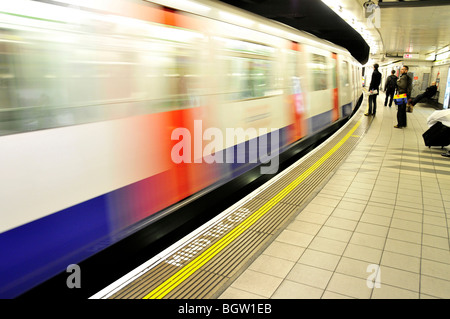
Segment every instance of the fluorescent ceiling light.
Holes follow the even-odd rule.
[[[437,54],[440,54],[446,52],[450,50],[450,46],[447,46],[437,51]]]
[[[436,59],[437,60],[444,60],[450,57],[450,51],[445,52],[440,54],[437,54]]]
[[[436,58],[436,54],[434,53],[430,53],[432,54],[427,55],[426,60],[429,61],[434,61]]]

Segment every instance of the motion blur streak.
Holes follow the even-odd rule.
[[[199,0],[179,1],[101,0],[77,1],[71,0],[47,1],[0,1],[0,202],[0,298],[11,298],[19,295],[112,244],[144,227],[151,227],[155,217],[169,212],[168,207],[202,191],[207,191],[231,180],[264,162],[249,151],[253,139],[269,141],[278,136],[278,143],[267,144],[267,154],[280,154],[298,140],[318,132],[339,119],[350,115],[361,94],[359,79],[360,65],[346,50],[314,37],[215,1]],[[171,151],[177,142],[170,138],[175,128],[184,128],[193,133],[195,120],[202,120],[202,135],[209,128],[218,128],[224,137],[228,128],[252,129],[259,135],[243,141],[228,140],[202,154],[203,160],[192,160],[177,164],[171,160]],[[235,152],[235,158],[247,160],[219,163],[207,159],[212,156],[222,157],[228,152]],[[224,15],[234,20],[222,20]]]

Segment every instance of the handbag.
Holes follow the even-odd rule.
[[[407,94],[405,93],[403,94],[398,94],[394,95],[394,103],[397,105],[407,104],[408,100],[407,99]]]

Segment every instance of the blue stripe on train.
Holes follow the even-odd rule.
[[[87,248],[103,237],[107,236],[109,232],[107,212],[107,197],[103,195],[18,227],[0,234],[0,250],[2,254],[0,261],[0,298],[13,298],[36,285],[65,270],[69,264],[76,263],[90,256]]]
[[[347,104],[346,104],[341,107],[342,117],[346,117],[350,115],[351,115],[351,114],[353,110],[353,103],[351,102]]]
[[[261,164],[264,166],[270,166],[270,158],[274,155],[280,154],[287,148],[288,136],[289,130],[287,126],[277,131],[278,135],[277,136],[271,132],[262,137],[253,140],[257,140],[258,141],[245,141],[245,146],[246,154],[244,163],[238,163],[235,155],[235,163],[227,164],[231,173],[230,180],[235,178],[249,170]],[[236,145],[232,148],[228,148],[225,152],[233,152],[236,154],[239,147],[243,145]],[[261,163],[261,159],[259,157],[261,154],[266,157],[268,163]],[[250,163],[250,159],[257,159],[255,163]],[[250,147],[252,142],[258,147]],[[274,145],[277,149],[272,150],[272,145]],[[272,139],[276,140],[274,143]]]
[[[310,118],[309,119],[308,131],[308,135],[313,134],[328,126],[332,121],[332,110],[329,110],[329,111],[319,114]]]

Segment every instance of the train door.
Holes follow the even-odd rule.
[[[350,63],[343,59],[339,59],[339,95],[340,99],[341,115],[344,117],[350,115],[353,107],[352,102],[352,94],[351,90],[352,90],[350,83]]]
[[[334,68],[332,64],[335,59],[332,59],[329,51],[317,47],[305,46],[306,61],[308,76],[308,86],[307,107],[306,111],[308,118],[308,133],[312,134],[329,125],[337,115],[334,110],[334,93],[335,89],[333,76]]]
[[[332,53],[331,59],[332,79],[332,84],[331,88],[333,92],[333,110],[332,121],[335,121],[340,118],[339,105],[339,95],[338,80],[337,75],[338,77],[338,68],[337,55],[336,53]]]
[[[290,88],[289,97],[291,112],[293,115],[293,120],[294,124],[292,141],[298,140],[306,134],[307,130],[305,118],[305,104],[304,89],[302,84],[301,67],[301,44],[292,41],[291,50],[288,51],[288,58],[287,73],[288,87]]]

